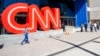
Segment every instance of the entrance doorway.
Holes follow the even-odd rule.
[[[61,22],[64,22],[66,26],[75,26],[76,19],[75,21],[76,18],[75,17],[75,5],[73,0],[66,0],[66,3],[65,1],[64,3],[65,0],[60,0],[59,6],[61,11]]]
[[[61,16],[61,22],[65,23],[65,25],[70,26],[75,26],[75,17],[73,17]]]

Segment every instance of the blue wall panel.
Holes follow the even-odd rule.
[[[26,2],[26,0],[17,0],[17,2]]]
[[[29,4],[36,4],[38,7],[40,4],[40,0],[27,0],[25,1]]]
[[[62,16],[63,14],[64,9],[63,6],[65,6],[61,3],[59,3],[60,8],[60,12]]]
[[[0,12],[4,10],[2,9],[4,9],[10,5],[17,2],[24,2],[30,4],[38,4],[36,5],[40,6],[41,0],[0,0]],[[47,4],[48,2],[49,1],[45,0],[47,2],[45,2],[42,0],[42,4],[43,3]]]
[[[16,3],[16,0],[4,0],[4,8],[5,8],[11,4]]]
[[[86,0],[76,0],[75,3],[75,8],[76,20],[76,27],[80,27],[82,23],[86,23],[87,25],[88,20],[87,15],[87,11],[86,7],[87,9]]]
[[[36,3],[35,2],[34,0],[27,0],[27,3],[32,4]]]
[[[35,4],[40,5],[40,0],[11,0],[7,1],[9,0],[4,0],[4,8],[5,8],[11,4],[18,2],[25,2],[29,4]]]
[[[74,17],[74,13],[67,7],[67,15],[65,16]]]
[[[11,4],[16,3],[17,0],[4,0],[4,8],[5,8]]]
[[[4,7],[4,0],[0,0],[0,13],[3,11]]]

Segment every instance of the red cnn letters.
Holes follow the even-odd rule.
[[[26,22],[29,32],[33,32],[36,31],[38,26],[43,30],[45,31],[50,29],[50,27],[54,28],[55,29],[59,29],[60,27],[60,12],[59,8],[54,8],[52,9],[48,7],[49,6],[43,7],[40,11],[39,9],[36,5],[32,4],[33,5],[28,6],[28,4],[24,3],[17,3],[13,4],[9,6],[3,11],[2,16],[2,21],[3,25],[9,32],[14,33],[22,33],[25,27],[25,24],[20,24],[15,21],[15,17],[17,13],[22,12],[26,12],[27,14],[27,22]]]

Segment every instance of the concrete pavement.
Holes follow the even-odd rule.
[[[42,32],[30,33],[29,38],[30,42],[29,44],[21,45],[20,44],[21,41],[23,37],[23,35],[1,35],[0,38],[0,43],[4,43],[5,44],[3,49],[0,49],[0,56],[100,56],[100,30],[96,32],[77,32],[67,35],[67,34],[62,32],[62,30],[60,30],[55,32],[59,32],[58,33],[54,33],[55,31],[51,31],[52,33],[52,34],[49,32]],[[41,33],[37,35],[39,36],[37,36],[36,33]],[[41,34],[42,33],[44,34]],[[47,34],[48,33],[50,34]]]

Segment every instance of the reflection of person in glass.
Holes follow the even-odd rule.
[[[21,45],[23,45],[23,43],[29,43],[28,37],[28,33],[27,24],[25,27],[24,34],[24,38],[22,42],[21,41]]]

